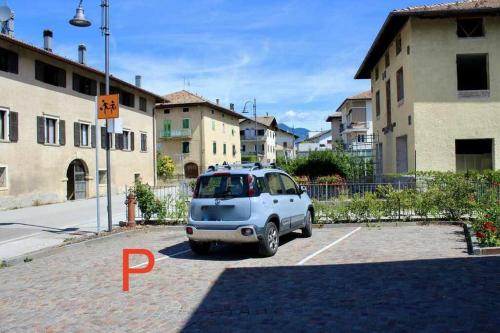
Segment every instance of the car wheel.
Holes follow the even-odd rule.
[[[301,229],[302,233],[302,237],[307,238],[311,237],[312,235],[312,217],[311,212],[309,209],[308,211],[305,218],[305,227]]]
[[[266,225],[263,237],[259,244],[259,254],[263,256],[269,257],[275,255],[278,249],[279,245],[279,235],[278,230],[274,222],[270,222]]]
[[[200,255],[204,255],[208,254],[210,250],[211,244],[210,242],[199,242],[191,240],[189,240],[189,244],[192,251],[193,252],[196,254]]]

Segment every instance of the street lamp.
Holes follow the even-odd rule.
[[[258,151],[258,146],[257,127],[257,117],[256,104],[256,100],[254,97],[253,102],[253,110],[254,122],[255,130],[254,128],[255,142],[255,148],[256,162],[259,162]],[[244,107],[242,112],[243,114],[248,113],[250,112],[246,110],[246,108],[248,103],[252,103],[252,101],[250,100],[245,102]]]
[[[109,76],[110,78],[109,69],[109,38],[110,34],[109,23],[109,0],[101,0],[102,16],[102,22],[101,31],[105,38],[105,94],[109,96],[110,87]],[[110,153],[110,133],[106,132],[106,156],[107,178],[107,209],[108,231],[112,232],[112,216],[111,193],[111,176]],[[78,27],[89,27],[92,23],[87,19],[85,18],[83,6],[82,7],[83,0],[80,0],[74,17],[68,22],[72,25]],[[108,128],[108,119],[106,119],[106,129]],[[96,157],[98,149],[96,146]],[[99,180],[96,177],[96,182]],[[95,194],[98,198],[98,193]]]

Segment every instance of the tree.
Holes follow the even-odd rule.
[[[157,174],[159,178],[166,179],[170,178],[174,175],[175,169],[175,165],[173,160],[170,156],[164,155],[162,155],[158,153],[157,158]]]

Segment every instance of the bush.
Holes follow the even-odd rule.
[[[495,246],[500,246],[500,201],[499,199],[500,185],[494,183],[494,186],[483,195],[478,198],[476,209],[477,218],[473,223],[473,228],[476,233],[476,236],[481,246],[486,246],[490,247]]]
[[[345,179],[338,175],[332,175],[328,176],[323,176],[316,178],[315,182],[320,183],[333,184],[337,185],[345,184]]]
[[[157,173],[158,177],[165,180],[173,177],[174,176],[175,168],[175,164],[172,158],[166,155],[162,155],[158,153],[157,158]]]
[[[142,214],[142,218],[144,222],[149,222],[154,214],[159,215],[159,219],[163,216],[166,209],[165,207],[165,203],[155,198],[155,196],[149,185],[140,182],[136,182],[134,187],[132,190],[136,197],[137,203],[140,210]]]

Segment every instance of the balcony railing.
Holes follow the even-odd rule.
[[[192,134],[192,130],[190,129],[179,129],[177,130],[165,130],[161,131],[160,136],[160,138],[165,139],[187,138],[190,138]]]
[[[240,135],[240,140],[243,141],[256,141],[256,140],[260,141],[264,141],[266,140],[266,136],[264,135],[256,135],[258,136],[252,135]]]

